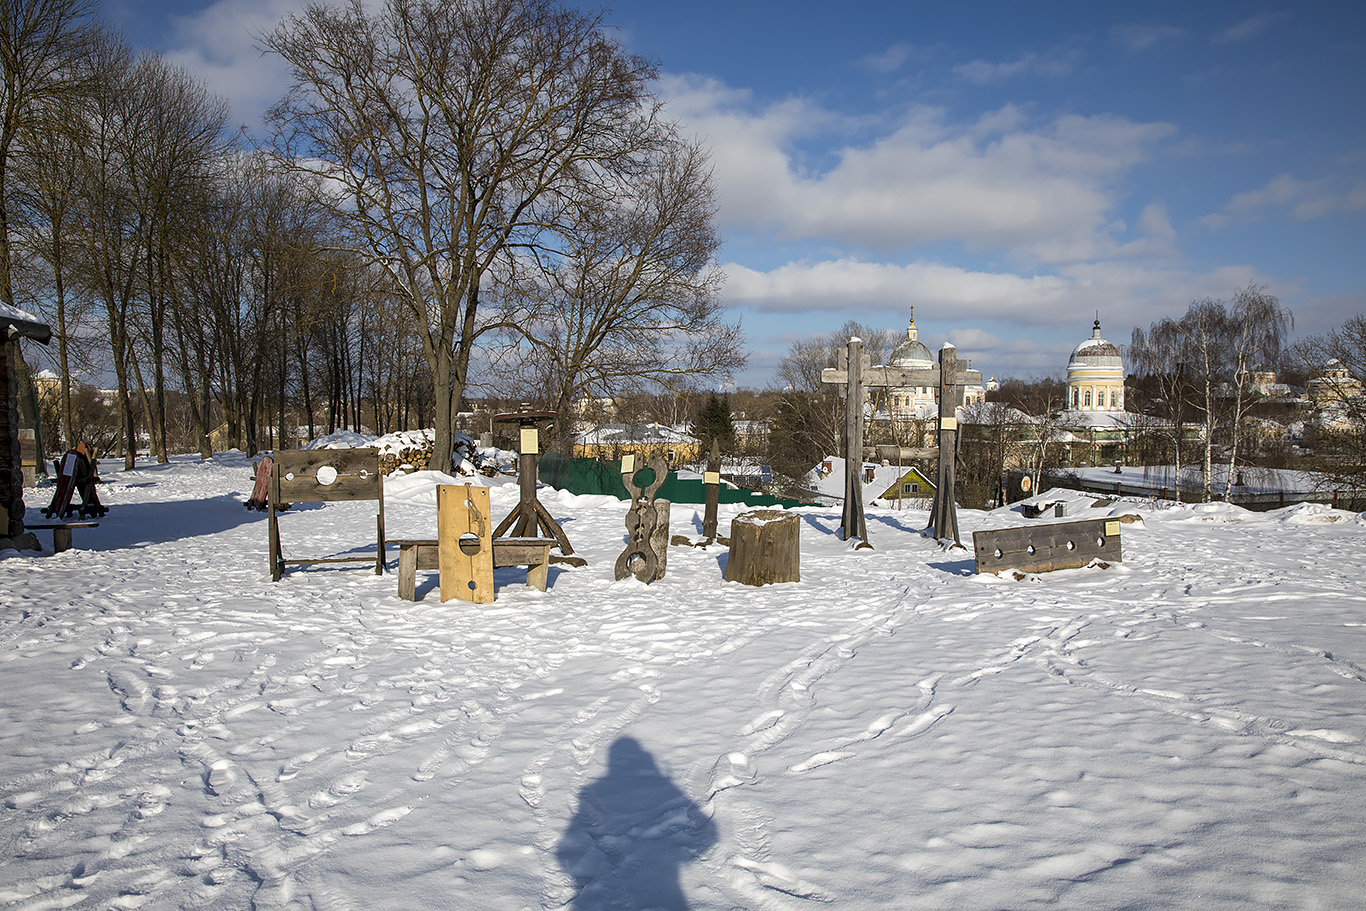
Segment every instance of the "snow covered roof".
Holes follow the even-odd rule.
[[[1122,369],[1122,360],[1116,346],[1100,336],[1100,320],[1094,322],[1092,336],[1081,343],[1075,348],[1069,360],[1069,368],[1078,366],[1101,367],[1118,367]]]
[[[0,303],[0,333],[6,339],[17,337],[28,338],[46,344],[51,338],[51,329],[40,318],[18,308]]]
[[[616,445],[655,443],[676,444],[690,444],[698,441],[690,434],[678,428],[652,423],[637,423],[633,424],[603,424],[577,435],[576,441],[582,444],[599,445]]]

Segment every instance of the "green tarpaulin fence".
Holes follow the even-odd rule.
[[[622,480],[619,462],[603,462],[593,458],[567,458],[551,453],[541,456],[539,464],[539,480],[551,486],[579,495],[592,494],[613,496],[621,500],[628,500],[630,496]],[[706,502],[705,485],[701,479],[679,479],[676,472],[671,472],[656,496],[674,503],[702,504]],[[807,505],[797,500],[779,498],[747,490],[722,486],[719,490],[719,503],[736,503],[752,506],[762,506],[788,508]]]

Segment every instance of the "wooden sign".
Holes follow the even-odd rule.
[[[440,579],[440,597],[443,602],[455,598],[476,603],[492,603],[495,598],[493,571],[494,563],[488,488],[465,485],[438,485],[438,559]]]

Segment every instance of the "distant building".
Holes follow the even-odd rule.
[[[1338,359],[1332,359],[1325,366],[1321,374],[1308,382],[1308,394],[1315,407],[1323,408],[1335,402],[1343,401],[1362,395],[1363,390],[1362,383],[1350,374],[1345,366]]]
[[[937,389],[931,386],[908,386],[904,387],[893,387],[888,390],[888,405],[891,416],[895,419],[910,419],[937,414]],[[936,367],[936,359],[925,345],[919,341],[912,308],[905,338],[894,348],[886,366],[902,369],[924,369]]]
[[[578,434],[574,439],[572,456],[616,461],[628,453],[645,460],[656,454],[663,456],[671,468],[697,461],[700,448],[699,441],[690,434],[678,429],[654,423],[603,424]]]
[[[1067,369],[1068,401],[1069,410],[1073,412],[1098,413],[1124,413],[1124,365],[1117,347],[1102,337],[1100,322],[1098,318],[1094,323],[1092,336],[1077,346],[1070,357]]]

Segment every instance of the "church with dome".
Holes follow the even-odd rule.
[[[1118,348],[1101,336],[1101,325],[1098,317],[1093,325],[1092,335],[1073,350],[1067,366],[1068,410],[1072,412],[1111,414],[1124,412],[1124,366]]]
[[[891,414],[895,419],[928,418],[938,414],[937,388],[930,386],[906,386],[890,388],[887,403]],[[912,307],[905,336],[893,350],[885,366],[905,369],[923,369],[937,366],[937,357],[919,340]],[[980,386],[969,386],[964,391],[964,400],[961,404],[971,404],[985,400],[985,389]]]

